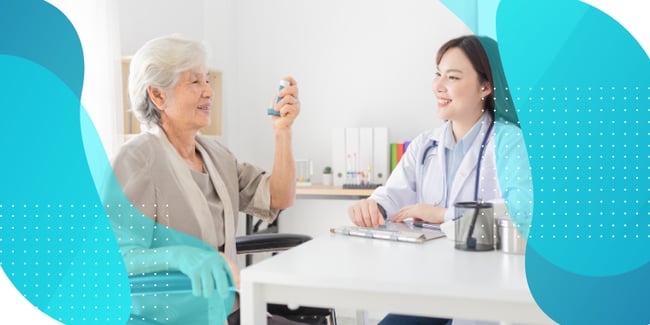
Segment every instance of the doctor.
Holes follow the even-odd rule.
[[[507,207],[517,211],[518,219],[529,220],[532,213],[532,186],[525,145],[514,111],[499,58],[496,42],[488,38],[469,35],[450,40],[439,48],[436,60],[437,66],[433,84],[433,91],[437,100],[437,116],[445,122],[441,126],[418,135],[411,143],[384,186],[377,188],[368,199],[361,200],[349,207],[348,212],[353,223],[359,226],[378,226],[388,221],[399,222],[408,218],[438,224],[452,219],[454,203],[464,201],[494,201],[504,199]],[[378,324],[447,324],[451,320],[445,319],[389,314]],[[500,105],[495,121],[495,101]]]
[[[495,88],[494,76],[504,79],[497,52],[494,58],[488,58],[484,46],[496,49],[496,41],[471,35],[450,40],[439,49],[437,57],[437,67],[433,83],[433,91],[437,99],[438,117],[445,121],[441,126],[418,135],[411,143],[384,186],[377,188],[369,198],[359,201],[348,209],[349,216],[354,224],[361,226],[374,226],[384,224],[388,219],[397,222],[410,218],[438,224],[453,218],[453,207],[456,202],[481,200],[486,201],[501,200],[506,196],[517,197],[517,201],[532,202],[530,173],[521,130],[511,121],[514,108],[510,107],[502,112],[497,111],[497,122],[495,123],[495,101],[506,103],[498,96],[509,96],[504,80]],[[511,175],[497,175],[497,167],[501,170],[510,170]],[[508,157],[509,161],[497,162],[495,150],[500,158]],[[507,168],[516,166],[524,168]]]

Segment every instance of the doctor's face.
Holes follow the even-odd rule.
[[[483,104],[481,98],[490,94],[490,90],[487,84],[482,84],[479,80],[478,74],[467,57],[461,49],[455,47],[449,49],[442,57],[436,71],[436,74],[433,80],[433,91],[437,99],[438,113],[438,117],[444,120],[460,121],[465,121],[472,123],[478,119],[482,113]]]
[[[190,130],[197,131],[201,128],[210,124],[210,120],[213,91],[209,84],[207,69],[203,66],[198,66],[181,73],[176,85],[171,89],[171,95],[165,103],[165,108],[162,112],[161,117],[163,121],[163,126],[168,126],[175,130]]]

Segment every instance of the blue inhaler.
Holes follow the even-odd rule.
[[[282,79],[281,81],[280,79],[278,91],[279,92],[286,87],[290,86],[289,85],[289,81]],[[267,109],[267,115],[281,116],[279,111],[277,111],[271,107]],[[277,104],[282,98],[278,96],[276,96],[276,99],[275,104]]]

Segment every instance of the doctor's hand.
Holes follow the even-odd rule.
[[[220,297],[226,299],[230,294],[234,294],[234,290],[231,289],[235,283],[232,267],[225,257],[220,253],[216,251],[210,251],[194,247],[186,246],[177,246],[169,249],[171,254],[170,264],[190,278],[192,286],[192,292],[194,296],[203,296],[205,299],[211,297],[216,290]]]
[[[348,213],[351,220],[355,225],[364,227],[368,227],[380,225],[384,225],[384,218],[379,209],[378,205],[376,201],[371,199],[363,199],[348,208]]]
[[[405,206],[398,211],[396,215],[391,218],[391,221],[395,222],[399,222],[403,221],[408,218],[412,218],[416,220],[419,220],[434,224],[440,224],[444,222],[445,213],[447,209],[427,204],[417,204],[413,205]]]
[[[273,122],[273,126],[275,130],[289,129],[300,112],[300,107],[299,92],[296,81],[292,77],[288,76],[282,79],[289,81],[289,86],[278,92],[277,97],[282,99],[276,104],[274,98],[271,104],[271,107],[280,113],[280,116],[270,116]]]

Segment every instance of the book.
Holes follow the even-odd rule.
[[[391,143],[390,146],[390,171],[392,172],[396,166],[397,164],[397,143]]]

